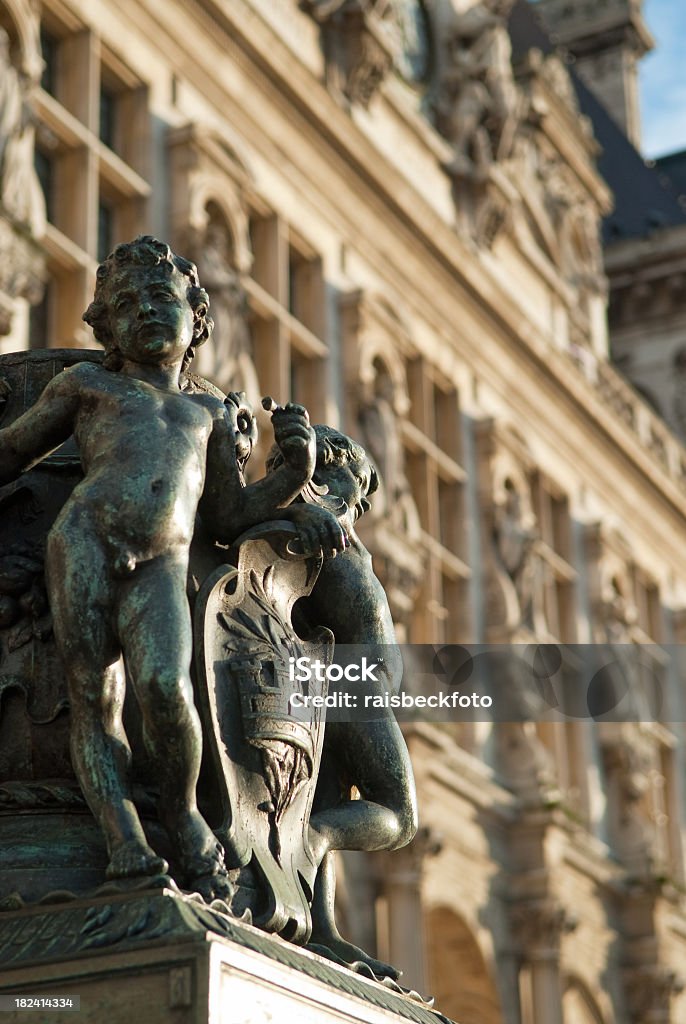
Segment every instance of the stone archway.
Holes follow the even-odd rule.
[[[465,922],[452,908],[438,905],[432,908],[426,913],[426,952],[429,986],[437,1008],[450,1019],[475,1024],[501,1024],[504,1020],[496,987],[491,973],[474,933]]]

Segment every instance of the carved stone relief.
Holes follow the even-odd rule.
[[[190,125],[171,134],[168,140],[172,170],[172,204],[174,231],[178,247],[194,259],[210,298],[214,323],[213,344],[200,350],[195,363],[199,374],[209,378],[223,390],[244,391],[255,405],[259,402],[261,392],[253,357],[248,318],[248,300],[244,282],[252,264],[247,208],[244,197],[251,181],[250,173],[228,141],[206,126]]]
[[[540,534],[533,503],[531,475],[535,467],[526,446],[516,432],[505,426],[486,421],[481,425],[479,440],[481,487],[483,491],[482,507],[490,509],[483,522],[482,542],[487,556],[485,569],[486,619],[491,640],[496,643],[525,642],[548,636],[542,597],[542,562],[537,550]]]
[[[454,155],[446,170],[457,178],[484,178],[493,163],[503,161],[510,155],[520,114],[521,102],[514,79],[511,61],[512,48],[505,20],[513,0],[484,0],[465,10],[452,6],[451,13],[442,30],[436,105],[437,125],[453,147]]]
[[[410,406],[402,349],[409,345],[409,335],[392,311],[379,299],[360,293],[344,297],[342,304],[346,359],[346,383],[357,413],[357,429],[379,472],[380,483],[374,512],[370,516],[370,544],[388,592],[394,616],[400,623],[406,619],[423,576],[423,559],[419,548],[421,531],[418,511],[408,482],[402,431],[402,425]]]
[[[388,32],[388,24],[393,15],[391,0],[309,0],[308,6],[313,16],[322,26],[322,40],[327,66],[327,82],[333,92],[349,103],[367,107],[392,68],[394,63],[392,41]]]
[[[31,304],[38,303],[43,295],[45,267],[44,257],[36,242],[45,231],[45,203],[34,167],[34,121],[32,97],[39,79],[41,65],[37,35],[37,19],[27,11],[26,23],[12,28],[11,33],[0,25],[0,269],[0,335],[10,333],[17,299],[25,299]]]

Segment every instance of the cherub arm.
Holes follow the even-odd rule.
[[[78,390],[75,386],[74,370],[65,370],[50,381],[35,404],[13,423],[0,431],[0,486],[10,482],[61,445],[73,433],[75,417],[78,409]]]
[[[311,477],[315,465],[316,449],[315,437],[306,411],[303,407],[288,403],[283,409],[276,409],[272,416],[275,439],[281,449],[284,459],[284,464],[266,477],[247,486],[243,482],[236,457],[235,433],[229,410],[224,409],[216,415],[214,428],[208,444],[206,483],[199,508],[201,518],[214,539],[229,544],[248,528],[276,517],[277,511],[288,505],[298,494]]]

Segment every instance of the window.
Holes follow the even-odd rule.
[[[313,422],[326,421],[326,362],[328,351],[323,338],[325,331],[324,285],[320,258],[295,229],[280,217],[265,210],[254,210],[250,220],[250,238],[254,259],[251,278],[246,281],[250,310],[250,323],[256,368],[263,393],[272,395],[281,405],[290,399],[307,404]]]
[[[107,49],[97,33],[68,14],[62,16],[47,1],[42,12],[41,37],[45,67],[35,102],[37,119],[36,171],[46,199],[48,225],[43,243],[52,288],[45,309],[32,315],[29,344],[36,344],[39,337],[52,346],[70,345],[88,338],[80,316],[92,298],[96,262],[104,258],[114,246],[145,229],[146,202],[150,189],[146,180],[148,119],[146,87]],[[126,120],[126,141],[120,126]]]
[[[542,562],[542,611],[548,635],[540,639],[558,640],[568,644],[576,642],[575,593],[576,572],[572,566],[571,537],[571,524],[568,499],[556,486],[541,473],[536,473],[533,482],[533,502],[540,535],[540,542],[537,549]]]
[[[422,542],[425,549],[427,569],[411,630],[412,642],[442,642],[470,639],[467,584],[470,574],[466,561],[463,494],[466,475],[461,463],[462,451],[461,416],[457,388],[420,355],[410,361],[407,368],[410,403],[409,418],[402,424],[408,479],[419,512]]]

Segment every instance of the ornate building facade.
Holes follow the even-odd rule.
[[[534,711],[513,723],[414,723],[407,727],[422,816],[419,839],[399,854],[342,858],[341,920],[353,940],[404,968],[407,984],[434,992],[441,1011],[464,1024],[639,1024],[686,1021],[684,864],[683,701],[664,646],[686,640],[686,450],[608,359],[608,281],[603,264],[600,224],[613,207],[612,191],[598,169],[599,146],[566,63],[541,36],[523,0],[223,0],[0,0],[2,122],[0,126],[0,350],[93,345],[80,316],[91,298],[96,263],[119,241],[150,230],[196,261],[211,297],[217,330],[196,368],[223,386],[305,402],[315,421],[332,423],[365,441],[384,479],[365,533],[403,640],[424,644],[615,644],[636,657],[667,694],[658,720],[550,722]],[[516,689],[505,667],[501,687]]]

